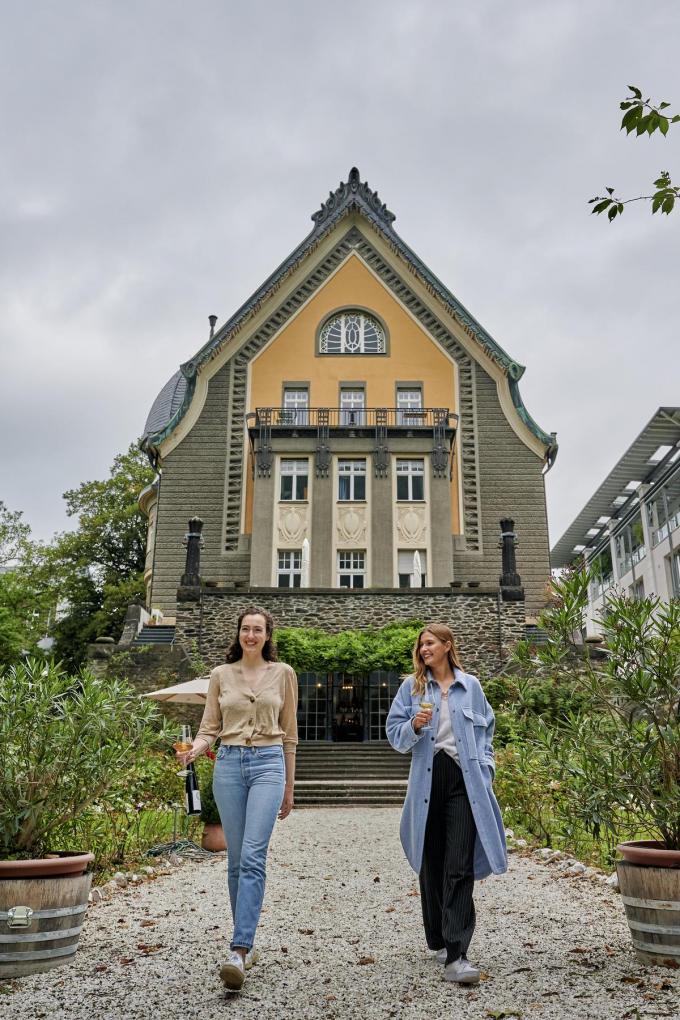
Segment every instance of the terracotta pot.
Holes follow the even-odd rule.
[[[222,852],[226,850],[227,846],[223,829],[221,824],[209,824],[205,823],[201,843],[202,848],[211,852]]]
[[[81,853],[59,852],[44,858],[11,861],[5,860],[0,860],[0,878],[35,878],[46,877],[50,878],[65,875],[76,875],[83,874],[94,860],[94,854],[85,852]]]
[[[642,840],[625,842],[618,845],[617,850],[627,862],[643,866],[673,868],[680,868],[680,850],[668,850],[661,842],[653,840]]]

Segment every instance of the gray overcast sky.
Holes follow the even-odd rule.
[[[355,164],[397,216],[396,230],[514,358],[528,367],[520,389],[528,409],[544,429],[557,431],[561,451],[547,482],[551,541],[555,541],[659,404],[679,404],[678,261],[680,210],[668,219],[635,204],[612,226],[589,214],[587,199],[612,183],[624,195],[638,195],[668,166],[680,179],[680,125],[667,136],[636,141],[619,132],[619,103],[631,82],[680,111],[680,8],[675,0],[649,4],[566,0],[365,0],[358,2],[183,0],[4,0],[0,61],[0,351],[0,499],[24,514],[40,539],[71,525],[60,494],[87,479],[106,476],[113,457],[140,435],[149,407],[164,381],[206,340],[210,312],[224,322],[307,233],[312,212]]]

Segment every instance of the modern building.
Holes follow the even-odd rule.
[[[449,591],[451,585],[499,589],[499,519],[512,518],[521,541],[519,564],[529,614],[542,606],[550,569],[544,478],[558,451],[555,436],[542,430],[525,409],[518,387],[524,368],[512,359],[394,231],[394,216],[355,168],[314,214],[312,231],[232,317],[218,328],[212,315],[209,338],[175,372],[156,398],[147,420],[143,442],[159,478],[141,497],[150,522],[146,578],[148,606],[173,618],[183,562],[182,540],[189,516],[203,519],[202,579],[209,585],[259,593],[287,589],[395,591],[406,586]]]
[[[590,586],[586,628],[588,634],[599,633],[599,617],[612,589],[637,597],[656,595],[665,600],[680,597],[680,407],[660,407],[556,544],[551,553],[552,566],[559,569],[581,561],[596,573]]]

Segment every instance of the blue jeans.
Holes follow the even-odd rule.
[[[279,745],[264,747],[222,746],[218,751],[214,770],[213,791],[227,842],[228,868],[228,885],[234,928],[231,947],[252,947],[264,897],[268,845],[283,797],[285,782],[283,748]]]

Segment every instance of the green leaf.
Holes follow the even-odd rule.
[[[628,134],[629,134],[633,131],[640,120],[643,112],[641,106],[634,106],[623,116],[621,124],[621,129],[625,129]]]
[[[670,106],[670,103],[664,101],[660,103],[659,108],[660,110],[666,108]]]
[[[675,198],[673,194],[667,195],[662,204],[662,212],[668,215],[672,210],[675,203]]]
[[[592,213],[597,214],[601,213],[611,205],[612,200],[607,198],[599,202],[591,211]]]
[[[614,189],[610,187],[607,187],[606,190],[610,195],[613,195],[614,191]]]
[[[675,114],[671,119],[671,123],[675,123],[679,121],[680,121],[680,114]]]
[[[636,96],[637,100],[642,98],[642,94],[640,89],[635,86],[629,85],[628,87],[632,93]]]
[[[616,216],[618,212],[618,205],[612,205],[608,212],[608,218],[611,223]]]
[[[669,122],[667,117],[660,117],[658,126],[660,131],[664,136],[667,134],[669,127]]]

